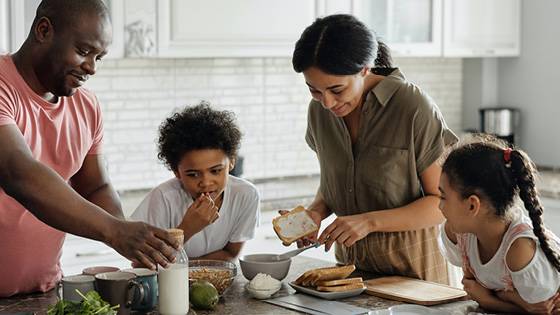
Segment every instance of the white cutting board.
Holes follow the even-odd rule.
[[[465,291],[449,286],[412,278],[397,276],[392,276],[388,277],[383,277],[364,281],[366,288],[365,293],[387,299],[422,305],[434,305],[461,300],[467,295]]]

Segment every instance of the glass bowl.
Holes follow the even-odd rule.
[[[231,285],[237,274],[237,269],[236,265],[229,261],[213,260],[189,260],[189,283],[191,284],[197,280],[204,280],[212,283],[217,290],[219,295],[222,296]]]

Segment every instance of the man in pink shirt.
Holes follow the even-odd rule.
[[[156,264],[165,265],[173,259],[174,248],[178,246],[166,231],[138,222],[128,222],[124,220],[120,202],[103,167],[101,151],[103,126],[99,104],[94,94],[80,86],[94,74],[99,61],[105,54],[112,37],[108,11],[101,0],[43,0],[40,4],[29,35],[22,47],[13,55],[0,56],[0,297],[52,289],[61,276],[60,264],[61,248],[66,232],[104,242],[135,263],[154,268]]]

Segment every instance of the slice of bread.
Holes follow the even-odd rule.
[[[318,286],[326,287],[331,286],[335,286],[352,284],[359,283],[363,283],[363,279],[360,277],[356,277],[354,278],[350,278],[334,280],[324,281],[319,281],[315,284]]]
[[[289,212],[273,219],[272,223],[274,230],[285,245],[289,245],[295,241],[314,232],[318,231],[319,227],[307,213],[307,212],[303,206],[298,206]]]
[[[365,288],[363,282],[358,282],[360,283],[355,283],[343,285],[333,286],[317,286],[316,290],[320,291],[329,292],[340,292],[353,290],[357,289],[361,289]]]
[[[347,278],[355,269],[355,265],[347,265],[345,266],[340,266],[320,268],[309,270],[307,271],[294,281],[295,284],[306,286],[315,286],[318,282],[323,281],[338,280]]]

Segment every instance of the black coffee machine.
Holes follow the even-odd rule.
[[[493,135],[514,145],[516,140],[515,138],[517,129],[519,124],[520,114],[519,110],[515,108],[503,107],[488,107],[479,109],[480,127],[481,132]]]

